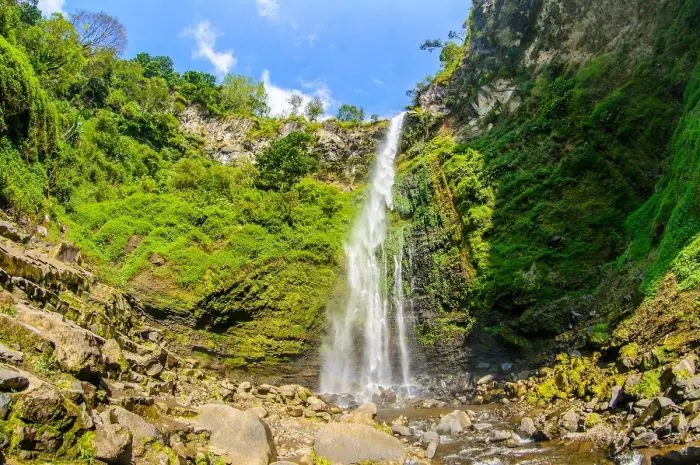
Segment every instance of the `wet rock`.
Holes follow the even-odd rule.
[[[651,458],[651,465],[695,465],[700,463],[700,447],[688,447],[683,449],[672,451],[668,453],[660,454],[656,455]]]
[[[132,447],[132,434],[126,426],[109,424],[98,427],[95,432],[95,458],[104,462],[110,465],[128,465],[131,463]]]
[[[210,445],[224,452],[233,463],[244,465],[266,465],[277,458],[270,430],[266,424],[256,415],[250,411],[244,412],[226,405],[210,404],[202,406],[199,410],[199,414],[194,420],[196,424],[211,432]]]
[[[504,441],[511,438],[513,434],[509,431],[503,430],[494,430],[490,432],[488,437],[490,441],[495,442],[499,442]]]
[[[526,438],[530,438],[534,436],[536,432],[536,427],[533,418],[525,417],[521,419],[518,431],[520,435]]]
[[[0,343],[0,362],[3,362],[11,364],[15,364],[17,365],[22,363],[24,359],[24,353],[11,349]]]
[[[446,415],[441,418],[439,423],[435,429],[440,434],[456,434],[461,432],[466,429],[471,427],[472,423],[468,415],[464,411],[456,410],[451,413]]]
[[[19,372],[12,370],[0,368],[0,391],[11,392],[21,391],[29,386],[29,380]]]
[[[631,447],[636,448],[644,448],[649,447],[658,441],[657,433],[652,432],[645,432],[636,436],[631,443]]]
[[[347,465],[363,461],[376,461],[387,460],[404,462],[405,454],[401,442],[385,433],[381,432],[370,426],[357,424],[340,424],[334,423],[322,427],[315,439],[314,450],[318,455],[327,458],[332,463],[339,463]]]

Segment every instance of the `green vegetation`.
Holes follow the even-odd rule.
[[[344,122],[360,122],[364,121],[364,109],[360,107],[359,108],[355,106],[347,104],[342,104],[338,111],[337,120]]]

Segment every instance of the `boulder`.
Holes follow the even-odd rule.
[[[55,346],[54,357],[61,368],[81,379],[93,379],[102,375],[105,367],[100,347],[104,342],[100,337],[84,329],[69,321],[65,321],[60,314],[34,310],[22,305],[17,305],[17,320],[36,329]]]
[[[344,424],[334,423],[323,426],[315,438],[314,451],[320,456],[327,458],[331,463],[348,465],[364,461],[397,461],[403,463],[405,454],[402,444],[397,439],[370,426],[358,424]]]
[[[4,345],[0,342],[0,362],[18,365],[22,363],[24,359],[23,353],[9,348]]]
[[[108,424],[98,427],[95,432],[95,458],[104,462],[110,465],[129,465],[131,462],[132,448],[132,435],[129,429],[121,425]]]
[[[488,383],[494,380],[494,376],[492,375],[487,375],[478,379],[476,382],[477,385],[483,385]]]
[[[613,410],[617,408],[619,402],[620,402],[622,395],[622,387],[620,386],[615,386],[611,388],[611,395],[609,403],[609,408]]]
[[[120,373],[126,371],[128,368],[128,364],[123,352],[117,341],[112,339],[106,341],[101,350],[102,350],[103,358],[107,369]]]
[[[631,447],[636,448],[643,448],[649,447],[659,440],[656,433],[648,431],[640,434],[635,437],[631,443]]]
[[[141,417],[121,407],[112,407],[101,415],[105,425],[120,425],[126,427],[130,432],[133,439],[133,455],[139,457],[143,455],[147,445],[160,439],[160,434],[156,428]]]
[[[249,411],[243,412],[227,405],[209,404],[201,407],[199,413],[194,422],[202,428],[211,432],[210,445],[224,453],[232,465],[266,465],[277,458],[270,430],[266,424],[256,415]]]
[[[451,413],[446,415],[441,418],[439,423],[435,429],[440,434],[457,434],[472,426],[472,423],[468,415],[464,411],[456,410]]]
[[[492,430],[489,434],[489,440],[493,442],[499,442],[504,441],[511,438],[513,434],[509,431],[503,430]]]
[[[520,435],[526,438],[530,438],[534,436],[536,432],[536,427],[533,418],[525,417],[521,419],[518,431]]]
[[[21,391],[25,389],[29,386],[29,381],[27,377],[23,376],[20,372],[8,369],[4,369],[0,368],[0,391],[11,392]]]
[[[5,421],[11,409],[12,397],[9,393],[0,393],[0,421]]]
[[[72,422],[69,417],[69,413],[64,404],[64,400],[59,391],[51,385],[43,383],[36,388],[25,392],[17,401],[14,408],[14,413],[22,420],[28,423],[36,423],[45,424],[59,422],[62,427],[69,426]]]
[[[429,459],[435,458],[434,457],[437,451],[438,443],[434,442],[431,442],[428,446],[426,450],[426,457]]]
[[[412,434],[411,430],[408,426],[397,424],[393,424],[392,427],[392,433],[401,436],[411,436]]]
[[[423,432],[421,436],[421,441],[423,445],[428,445],[432,442],[440,443],[440,437],[438,433],[434,431],[426,431],[428,432]]]
[[[696,400],[700,400],[700,376],[693,376],[682,382],[682,390],[681,395],[683,399],[690,401]]]
[[[579,427],[579,415],[573,410],[569,410],[562,415],[560,424],[561,428],[572,433],[577,432]]]
[[[644,410],[638,418],[634,421],[633,426],[645,426],[651,423],[652,421],[657,420],[667,415],[675,410],[680,410],[672,401],[671,399],[664,397],[657,397],[651,401],[651,402]]]
[[[327,404],[319,398],[313,396],[307,398],[307,402],[309,409],[315,412],[323,412],[328,410]]]

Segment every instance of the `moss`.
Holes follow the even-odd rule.
[[[590,413],[586,416],[585,421],[585,427],[588,428],[592,428],[597,425],[602,423],[603,422],[603,418],[599,414],[595,413]]]
[[[626,358],[632,360],[638,359],[640,347],[636,342],[631,342],[633,343],[627,344],[620,349],[620,357]]]
[[[659,396],[661,393],[661,383],[660,378],[661,374],[660,370],[645,371],[639,383],[631,388],[630,393],[644,399],[650,399]]]

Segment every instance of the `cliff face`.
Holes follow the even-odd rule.
[[[436,314],[457,309],[461,322],[427,318],[434,334],[445,334],[459,327],[453,348],[474,328],[471,346],[495,340],[517,349],[514,358],[545,346],[584,350],[617,348],[634,340],[634,329],[642,320],[628,315],[658,312],[665,295],[697,295],[698,262],[697,245],[700,224],[697,98],[700,1],[653,2],[637,1],[616,2],[533,0],[480,0],[473,2],[463,60],[448,80],[437,79],[419,94],[400,170],[404,180],[415,176],[416,167],[429,166],[431,183],[423,185],[419,200],[401,214],[428,237],[435,237],[435,227],[422,219],[425,211],[455,211],[457,227],[452,228],[444,215],[435,215],[438,226],[452,232],[448,241],[431,240],[432,250],[414,236],[414,246],[429,251],[432,263],[445,263],[445,257],[464,257],[458,272],[449,267],[441,269],[459,292],[440,293],[448,302],[431,302],[430,307]],[[677,319],[657,331],[662,335],[677,334],[683,324]],[[693,338],[680,337],[674,351],[682,352],[693,345]],[[685,312],[697,318],[697,308],[687,305],[686,297],[679,297]],[[430,280],[431,267],[416,269],[422,280]],[[649,350],[662,342],[656,337],[644,343]],[[400,182],[396,198],[406,196]],[[626,330],[614,331],[621,321]],[[464,323],[474,317],[476,326]]]

